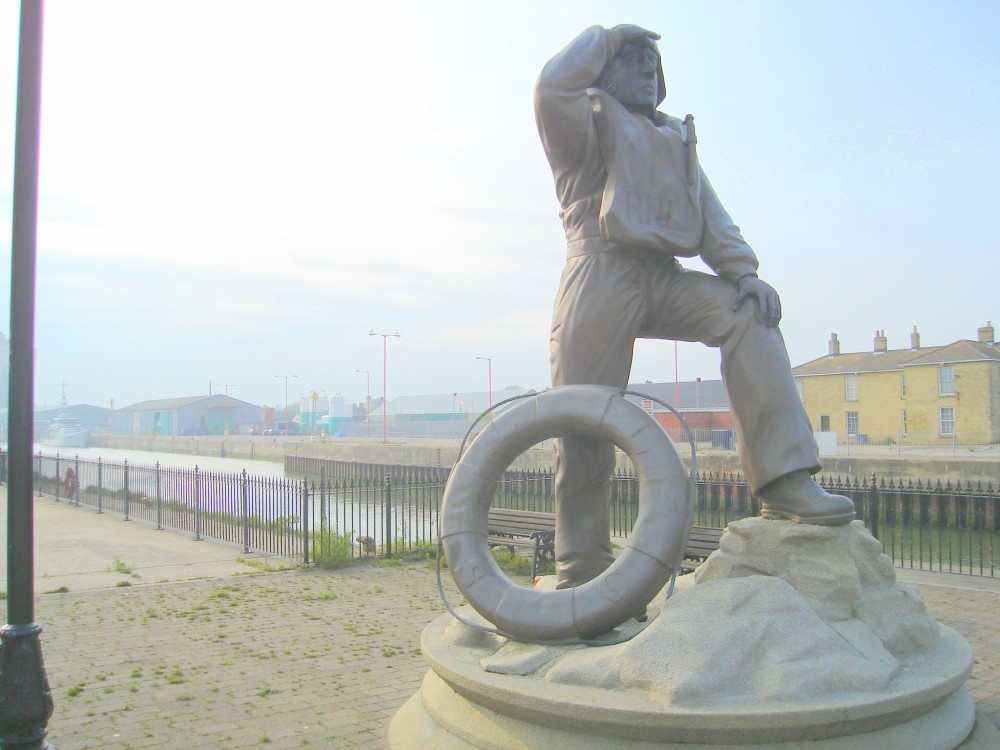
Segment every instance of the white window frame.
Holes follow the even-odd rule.
[[[845,400],[850,401],[854,401],[858,400],[858,376],[855,374],[845,375]]]
[[[904,399],[906,398],[906,392],[907,388],[906,379],[906,373],[902,371],[900,385],[901,389],[901,398]]]
[[[939,407],[939,433],[941,437],[954,437],[956,434],[956,412],[955,407]]]
[[[954,372],[952,367],[948,366],[941,366],[938,370],[938,383],[940,396],[955,395],[954,384]]]
[[[846,430],[848,437],[855,436],[859,433],[859,413],[856,411],[848,411],[845,413],[846,425]],[[853,423],[853,432],[852,429],[852,421]]]

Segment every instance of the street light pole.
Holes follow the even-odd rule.
[[[492,359],[489,357],[485,357],[477,356],[476,359],[479,360],[483,360],[487,361],[488,365],[488,380],[489,396],[488,409],[492,409]]]
[[[288,399],[288,380],[291,378],[297,378],[297,375],[275,375],[276,378],[283,378],[285,383],[284,400],[284,409],[287,413]]]
[[[379,336],[383,337],[383,400],[382,404],[383,412],[383,442],[387,444],[387,392],[386,387],[387,377],[386,373],[387,367],[387,339],[390,337],[402,337],[398,332],[390,334],[377,333],[370,329],[369,336]]]
[[[367,370],[356,369],[356,372],[366,374],[366,409],[365,413],[366,433],[368,438],[370,438],[370,372]]]
[[[53,712],[53,702],[42,658],[40,635],[43,629],[34,620],[34,514],[32,450],[33,437],[35,300],[37,248],[38,184],[40,137],[43,20],[43,0],[22,0],[21,7],[18,54],[12,215],[8,443],[7,538],[7,622],[0,630],[0,747],[27,750],[47,750],[47,723]]]

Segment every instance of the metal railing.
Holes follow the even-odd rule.
[[[991,484],[879,479],[874,475],[864,478],[816,477],[823,488],[852,498],[859,518],[882,544],[885,552],[897,567],[996,577],[1000,553],[1000,490]],[[382,474],[381,485],[404,514],[404,518],[391,532],[402,546],[435,542],[437,512],[448,471],[439,468],[351,463],[288,457],[285,474],[297,474],[321,482],[339,481],[349,484]],[[705,472],[697,476],[695,524],[723,528],[730,522],[760,514],[760,502],[741,475]],[[551,512],[554,506],[552,473],[548,471],[506,471],[498,482],[493,506]],[[618,472],[611,477],[610,527],[615,537],[628,537],[638,514],[638,476]],[[386,535],[382,511],[366,521],[360,517],[355,525],[378,540]],[[408,493],[423,493],[419,506],[407,500]],[[422,527],[413,518],[413,514],[426,519]]]
[[[208,537],[241,545],[245,551],[258,550],[290,558],[303,558],[307,538],[302,526],[305,493],[305,482],[281,478],[249,476],[247,472],[233,473],[176,468],[129,462],[105,462],[38,454],[35,458],[34,487],[37,494],[119,515],[127,521],[142,520],[158,529],[168,528],[191,533],[196,540]]]
[[[143,521],[159,528],[171,528],[240,545],[246,552],[259,551],[319,564],[336,556],[359,557],[366,553],[357,537],[369,537],[380,555],[390,557],[407,551],[436,548],[438,514],[449,471],[434,467],[391,466],[288,457],[285,478],[257,477],[242,473],[210,472],[161,466],[37,455],[34,483],[38,494]],[[817,477],[823,487],[853,499],[859,518],[880,542],[896,567],[996,577],[1000,549],[1000,492],[992,485],[886,480],[873,476],[865,478]],[[695,525],[719,527],[760,512],[760,504],[741,475],[704,473],[697,477]],[[551,512],[554,505],[551,471],[507,471],[497,483],[493,506]],[[610,526],[615,537],[629,536],[639,510],[638,476],[616,472],[611,479]],[[0,480],[6,475],[0,460]]]

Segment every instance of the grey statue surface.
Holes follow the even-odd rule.
[[[782,310],[777,292],[757,276],[758,260],[719,201],[697,160],[692,117],[682,120],[657,110],[666,92],[656,33],[631,24],[607,29],[598,26],[586,30],[544,66],[535,89],[535,111],[539,132],[553,175],[567,241],[567,257],[554,306],[550,345],[553,386],[587,384],[626,387],[636,337],[696,341],[719,348],[744,470],[752,491],[762,500],[762,517],[823,525],[843,525],[855,518],[852,500],[825,492],[810,476],[820,469],[817,446],[795,387],[785,346],[778,328]],[[577,586],[599,575],[613,560],[607,518],[615,447],[604,439],[569,434],[556,440],[556,568],[559,588]],[[700,256],[714,274],[684,269],[677,259]]]

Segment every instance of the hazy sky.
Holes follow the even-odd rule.
[[[885,329],[890,348],[906,347],[915,324],[926,346],[972,337],[989,320],[999,325],[997,255],[1000,218],[1000,3],[971,1],[654,0],[352,3],[285,0],[47,0],[46,19],[36,341],[36,403],[55,405],[65,378],[70,402],[123,406],[148,399],[207,394],[210,384],[229,384],[229,395],[262,405],[282,402],[287,374],[290,398],[313,389],[363,401],[367,369],[375,396],[381,393],[383,340],[368,331],[403,335],[389,340],[388,397],[487,389],[487,357],[492,358],[493,388],[548,386],[548,326],[565,247],[555,194],[532,117],[532,88],[542,64],[586,26],[637,23],[660,32],[669,92],[663,110],[696,116],[701,165],[761,261],[760,274],[783,295],[784,333],[793,365],[825,355],[830,332],[838,332],[844,352],[869,350],[876,329]],[[3,316],[9,308],[9,257],[18,2],[0,3],[0,240]],[[669,342],[639,342],[631,380],[673,381],[675,349]],[[718,378],[718,353],[698,345],[680,346],[680,379]]]

